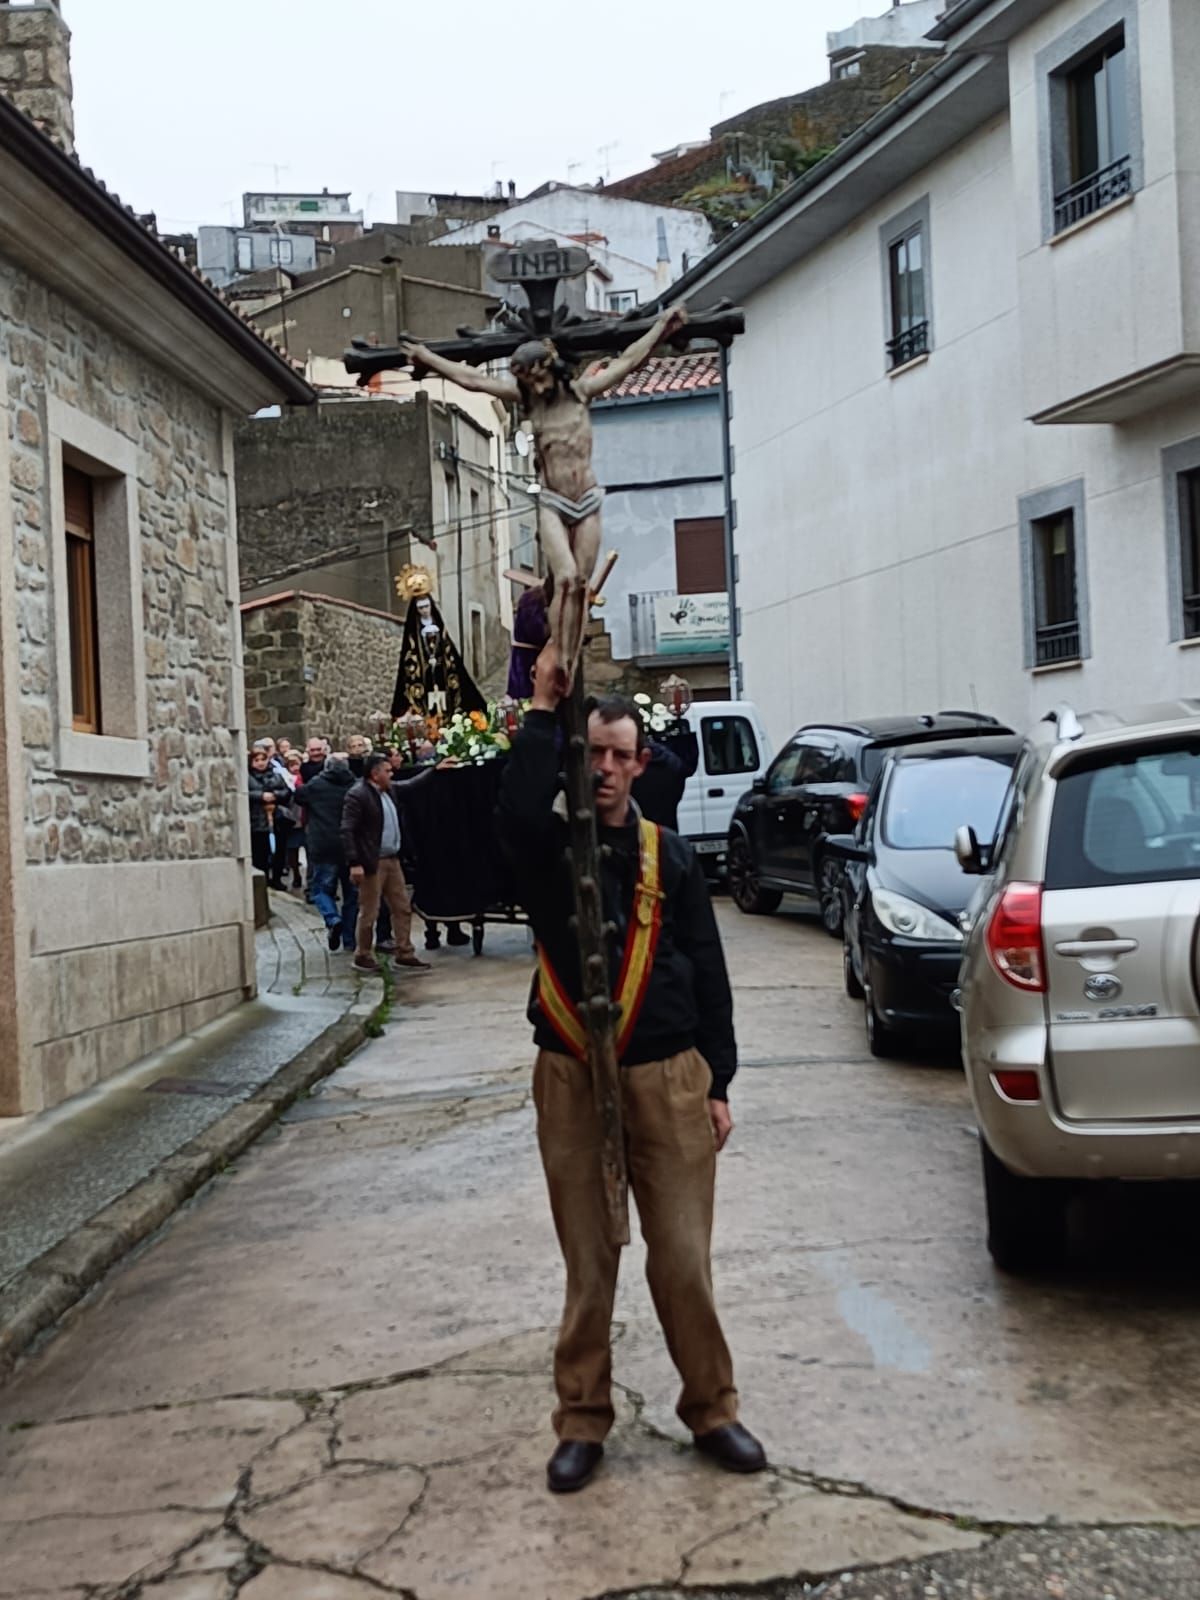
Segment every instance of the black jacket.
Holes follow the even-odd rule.
[[[346,793],[340,827],[345,864],[350,867],[361,866],[369,876],[378,870],[380,844],[383,826],[383,809],[379,790],[364,778],[353,783]],[[428,781],[435,769],[429,768],[415,777],[391,784],[390,792],[403,825],[402,807],[405,792]]]
[[[669,743],[650,739],[651,760],[645,771],[633,783],[632,796],[644,817],[678,832],[678,805],[683,797],[686,781],[697,769],[699,754],[697,737],[684,726],[684,731],[674,736]]]
[[[304,784],[300,792],[306,818],[305,847],[309,860],[315,864],[340,865],[345,864],[341,838],[341,822],[346,796],[356,781],[350,771],[328,770],[322,772]]]
[[[273,818],[280,808],[288,803],[292,794],[286,782],[272,766],[268,765],[265,771],[259,773],[251,767],[248,772],[248,793],[251,831],[257,833],[268,833],[272,831]],[[275,798],[276,806],[269,813],[264,803],[264,796],[270,792]]]
[[[689,844],[665,829],[661,848],[663,923],[646,997],[622,1065],[661,1059],[694,1047],[702,1053],[713,1071],[712,1098],[724,1099],[737,1066],[731,994],[722,948],[703,872]],[[556,721],[548,712],[529,712],[508,758],[497,816],[501,837],[510,858],[518,899],[529,914],[535,934],[570,996],[577,1001],[581,994],[578,950],[567,923],[574,911],[573,888],[563,857],[567,826],[552,810],[558,787],[559,758],[555,741]],[[638,871],[638,831],[633,817],[627,827],[600,829],[601,843],[612,847],[602,864],[603,916],[617,925],[608,950],[611,983],[616,982],[624,949]],[[540,1011],[535,980],[528,1011],[539,1047],[562,1052],[563,1045]]]

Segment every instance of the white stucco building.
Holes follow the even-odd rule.
[[[747,331],[730,358],[738,603],[745,685],[778,737],[807,718],[973,706],[1024,724],[1064,699],[1086,708],[1200,693],[1200,257],[1200,5],[1187,0],[958,0],[932,29],[944,58],[832,155],[727,239],[670,291],[700,302],[725,294],[746,307]]]
[[[598,270],[589,276],[587,309],[625,312],[637,304],[652,300],[670,281],[696,263],[712,245],[712,229],[707,219],[698,211],[611,196],[599,190],[549,183],[532,195],[497,211],[494,216],[466,224],[433,241],[437,245],[498,242],[516,244],[543,237],[585,245]]]

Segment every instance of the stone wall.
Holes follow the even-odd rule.
[[[7,763],[17,844],[21,955],[20,1035],[0,1063],[0,1115],[30,1112],[60,1102],[239,1004],[253,990],[254,966],[245,853],[246,818],[237,681],[237,619],[231,592],[231,485],[225,470],[226,421],[217,407],[0,253],[0,424],[7,445],[0,522],[6,546],[0,595],[0,646],[16,679],[17,705],[7,714],[7,732],[20,738],[19,759]],[[110,569],[97,573],[102,635],[109,600],[137,613],[142,642],[138,655],[115,664],[101,655],[102,744],[108,666],[145,691],[145,726],[131,737],[130,775],[116,778],[63,761],[58,645],[67,626],[67,597],[56,587],[64,556],[55,544],[52,428],[67,417],[83,431],[99,429],[128,460],[124,496],[141,576],[137,591],[117,593]]]
[[[412,538],[428,538],[434,517],[430,494],[429,399],[420,392],[409,404],[377,399],[330,401],[282,416],[250,419],[238,425],[235,436],[241,587],[247,597],[292,587],[314,588],[302,575],[321,571],[321,589],[368,607],[386,609],[395,603],[389,578],[407,562]]]
[[[0,358],[7,363],[22,733],[27,776],[26,853],[30,864],[196,859],[236,854],[234,818],[243,783],[235,756],[236,715],[229,704],[235,651],[227,581],[228,485],[222,469],[222,421],[218,410],[0,254]],[[142,597],[149,741],[144,778],[120,780],[60,773],[54,754],[55,676],[46,405],[48,393],[133,441],[138,458],[137,508],[142,538]]]
[[[45,0],[38,5],[12,7],[0,0],[0,91],[10,98],[41,128],[69,151],[75,147],[68,31],[59,12],[57,0]]]
[[[370,720],[374,711],[390,712],[400,653],[403,628],[402,619],[314,594],[292,591],[266,602],[249,602],[242,607],[248,737],[283,736],[298,744],[315,735],[329,736],[335,747],[343,748],[350,733],[376,734]]]

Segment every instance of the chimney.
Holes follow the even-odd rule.
[[[68,152],[74,152],[74,131],[69,49],[70,33],[59,10],[59,0],[37,0],[32,4],[14,4],[7,0],[0,0],[0,92],[8,96],[32,121]]]

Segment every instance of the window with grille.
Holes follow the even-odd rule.
[[[1047,665],[1080,658],[1081,648],[1076,562],[1074,515],[1069,509],[1036,520],[1032,522],[1034,574],[1036,665]]]
[[[680,519],[675,522],[676,588],[678,594],[711,594],[727,592],[724,518],[706,518]]]
[[[905,364],[928,352],[928,320],[926,286],[927,269],[924,228],[918,224],[892,243],[889,250],[889,279],[891,314],[891,336],[888,346],[889,363],[892,368]]]
[[[63,466],[63,485],[66,549],[67,602],[70,651],[72,725],[76,732],[95,733],[101,732],[101,714],[97,610],[95,525],[92,479],[73,467]]]
[[[1039,56],[1039,64],[1048,71],[1047,110],[1043,110],[1042,147],[1048,146],[1052,232],[1058,234],[1133,193],[1140,184],[1140,117],[1135,16],[1130,7],[1111,0],[1104,10],[1125,15],[1080,50],[1076,34]]]

